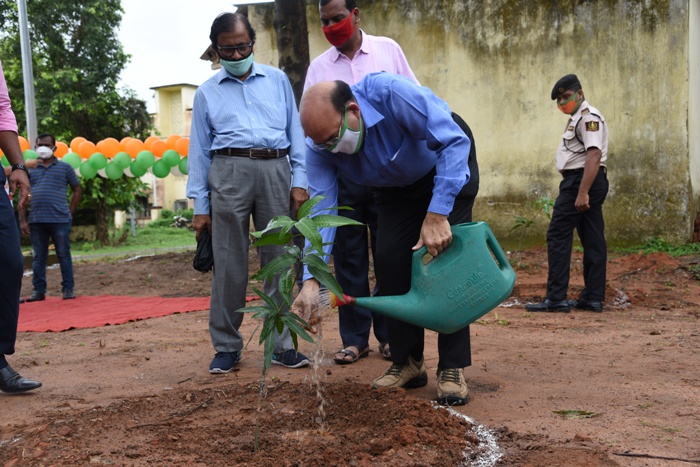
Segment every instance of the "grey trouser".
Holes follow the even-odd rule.
[[[239,330],[244,315],[235,311],[245,306],[248,277],[249,230],[251,214],[256,230],[263,230],[274,216],[289,215],[290,200],[291,172],[287,158],[267,160],[242,157],[215,155],[207,178],[211,189],[212,238],[214,263],[209,324],[212,343],[216,352],[231,352],[243,350],[243,338]],[[283,252],[282,246],[265,246],[258,249],[261,267]],[[286,326],[281,336],[275,331],[275,354],[294,347]],[[279,297],[277,276],[272,280],[265,281],[263,289],[266,294]]]

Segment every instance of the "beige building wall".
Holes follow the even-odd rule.
[[[574,0],[516,2],[512,0],[401,0],[390,2],[359,0],[363,30],[370,34],[390,36],[400,43],[419,81],[442,97],[469,123],[474,132],[481,175],[481,187],[475,208],[475,219],[489,222],[499,238],[507,240],[520,232],[511,232],[515,215],[531,215],[526,203],[543,196],[556,198],[560,177],[554,167],[554,154],[566,122],[549,97],[554,82],[566,73],[577,73],[589,103],[601,110],[609,126],[609,168],[610,190],[605,206],[607,238],[612,245],[634,244],[659,235],[670,241],[690,241],[698,207],[698,190],[700,186],[699,77],[700,0],[616,0],[585,2]],[[249,6],[249,15],[257,34],[256,61],[277,65],[271,5]],[[307,11],[312,59],[329,46],[321,32],[316,1],[310,0]],[[547,220],[544,216],[528,234],[530,241],[543,243]]]
[[[174,134],[184,137],[189,137],[193,102],[197,86],[189,84],[177,84],[164,86],[154,87],[156,98],[156,108],[157,116],[155,120],[157,133],[164,141],[170,136]],[[154,205],[174,211],[193,207],[193,202],[186,197],[186,185],[187,177],[181,174],[177,170],[173,170],[170,176],[160,179],[151,174],[146,175],[152,178],[150,182],[153,188],[152,201]]]

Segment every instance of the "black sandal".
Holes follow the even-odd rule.
[[[347,348],[343,349],[336,352],[336,356],[334,357],[334,361],[339,364],[349,364],[357,362],[361,358],[366,357],[369,353],[369,347],[364,348],[359,351],[359,355],[353,351],[348,348],[356,346],[350,346]],[[350,361],[344,358],[338,358],[337,356],[339,354],[351,357]]]
[[[392,356],[391,355],[391,351],[388,343],[381,343],[379,347],[379,351],[381,355],[382,355],[384,359],[391,361]]]

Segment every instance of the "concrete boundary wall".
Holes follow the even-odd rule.
[[[700,167],[700,0],[548,0],[427,0],[359,1],[363,29],[370,34],[390,36],[401,44],[418,79],[444,99],[469,123],[475,134],[481,173],[481,188],[475,209],[475,219],[488,221],[499,238],[508,243],[520,232],[511,232],[515,215],[532,216],[528,203],[542,197],[556,197],[560,177],[554,168],[553,156],[567,120],[549,99],[552,84],[565,73],[577,73],[589,103],[600,109],[609,125],[610,147],[608,164],[611,187],[605,208],[607,238],[612,246],[639,243],[656,236],[672,242],[690,241],[699,204]],[[258,35],[256,60],[277,65],[271,5],[250,7],[250,16]],[[321,32],[316,1],[309,1],[307,11],[312,59],[329,46]],[[547,220],[544,216],[526,234],[525,243],[543,243]]]

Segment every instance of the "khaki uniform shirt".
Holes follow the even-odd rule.
[[[606,166],[608,147],[608,129],[605,120],[599,111],[584,100],[578,110],[570,117],[555,157],[556,168],[559,172],[584,168],[586,157],[586,151],[590,148],[597,148],[601,150],[602,154],[600,165]]]

